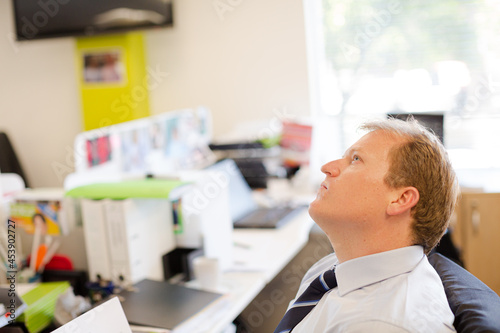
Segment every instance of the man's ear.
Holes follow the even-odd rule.
[[[387,215],[398,215],[407,211],[411,210],[418,202],[420,197],[419,192],[415,187],[405,187],[395,191],[395,196],[393,201],[388,205],[387,210]]]

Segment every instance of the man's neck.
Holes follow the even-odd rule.
[[[387,228],[376,228],[373,230],[368,230],[361,232],[347,232],[343,233],[337,232],[333,235],[328,236],[339,262],[343,262],[360,257],[392,250],[413,245],[408,231],[403,228],[388,230],[381,230]]]

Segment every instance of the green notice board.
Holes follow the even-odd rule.
[[[81,92],[84,130],[89,130],[149,116],[149,98],[148,81],[143,37],[142,33],[132,33],[78,38],[76,45],[77,67],[79,84]]]

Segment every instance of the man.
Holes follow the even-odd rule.
[[[335,252],[318,261],[304,276],[295,301],[291,302],[288,310],[275,332],[347,332],[454,332],[453,323],[454,317],[449,307],[440,278],[427,260],[426,254],[436,245],[446,229],[458,195],[458,186],[455,175],[443,146],[436,137],[416,122],[390,119],[367,123],[361,128],[370,131],[347,150],[342,158],[325,164],[321,170],[326,176],[315,199],[310,205],[309,212],[314,221],[320,226],[330,240]],[[316,291],[324,288],[319,297],[308,298],[309,291],[316,282]]]

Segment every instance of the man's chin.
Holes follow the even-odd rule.
[[[316,222],[315,217],[317,213],[317,209],[316,205],[317,205],[318,198],[315,199],[315,200],[310,203],[308,208],[308,212],[311,218]]]

